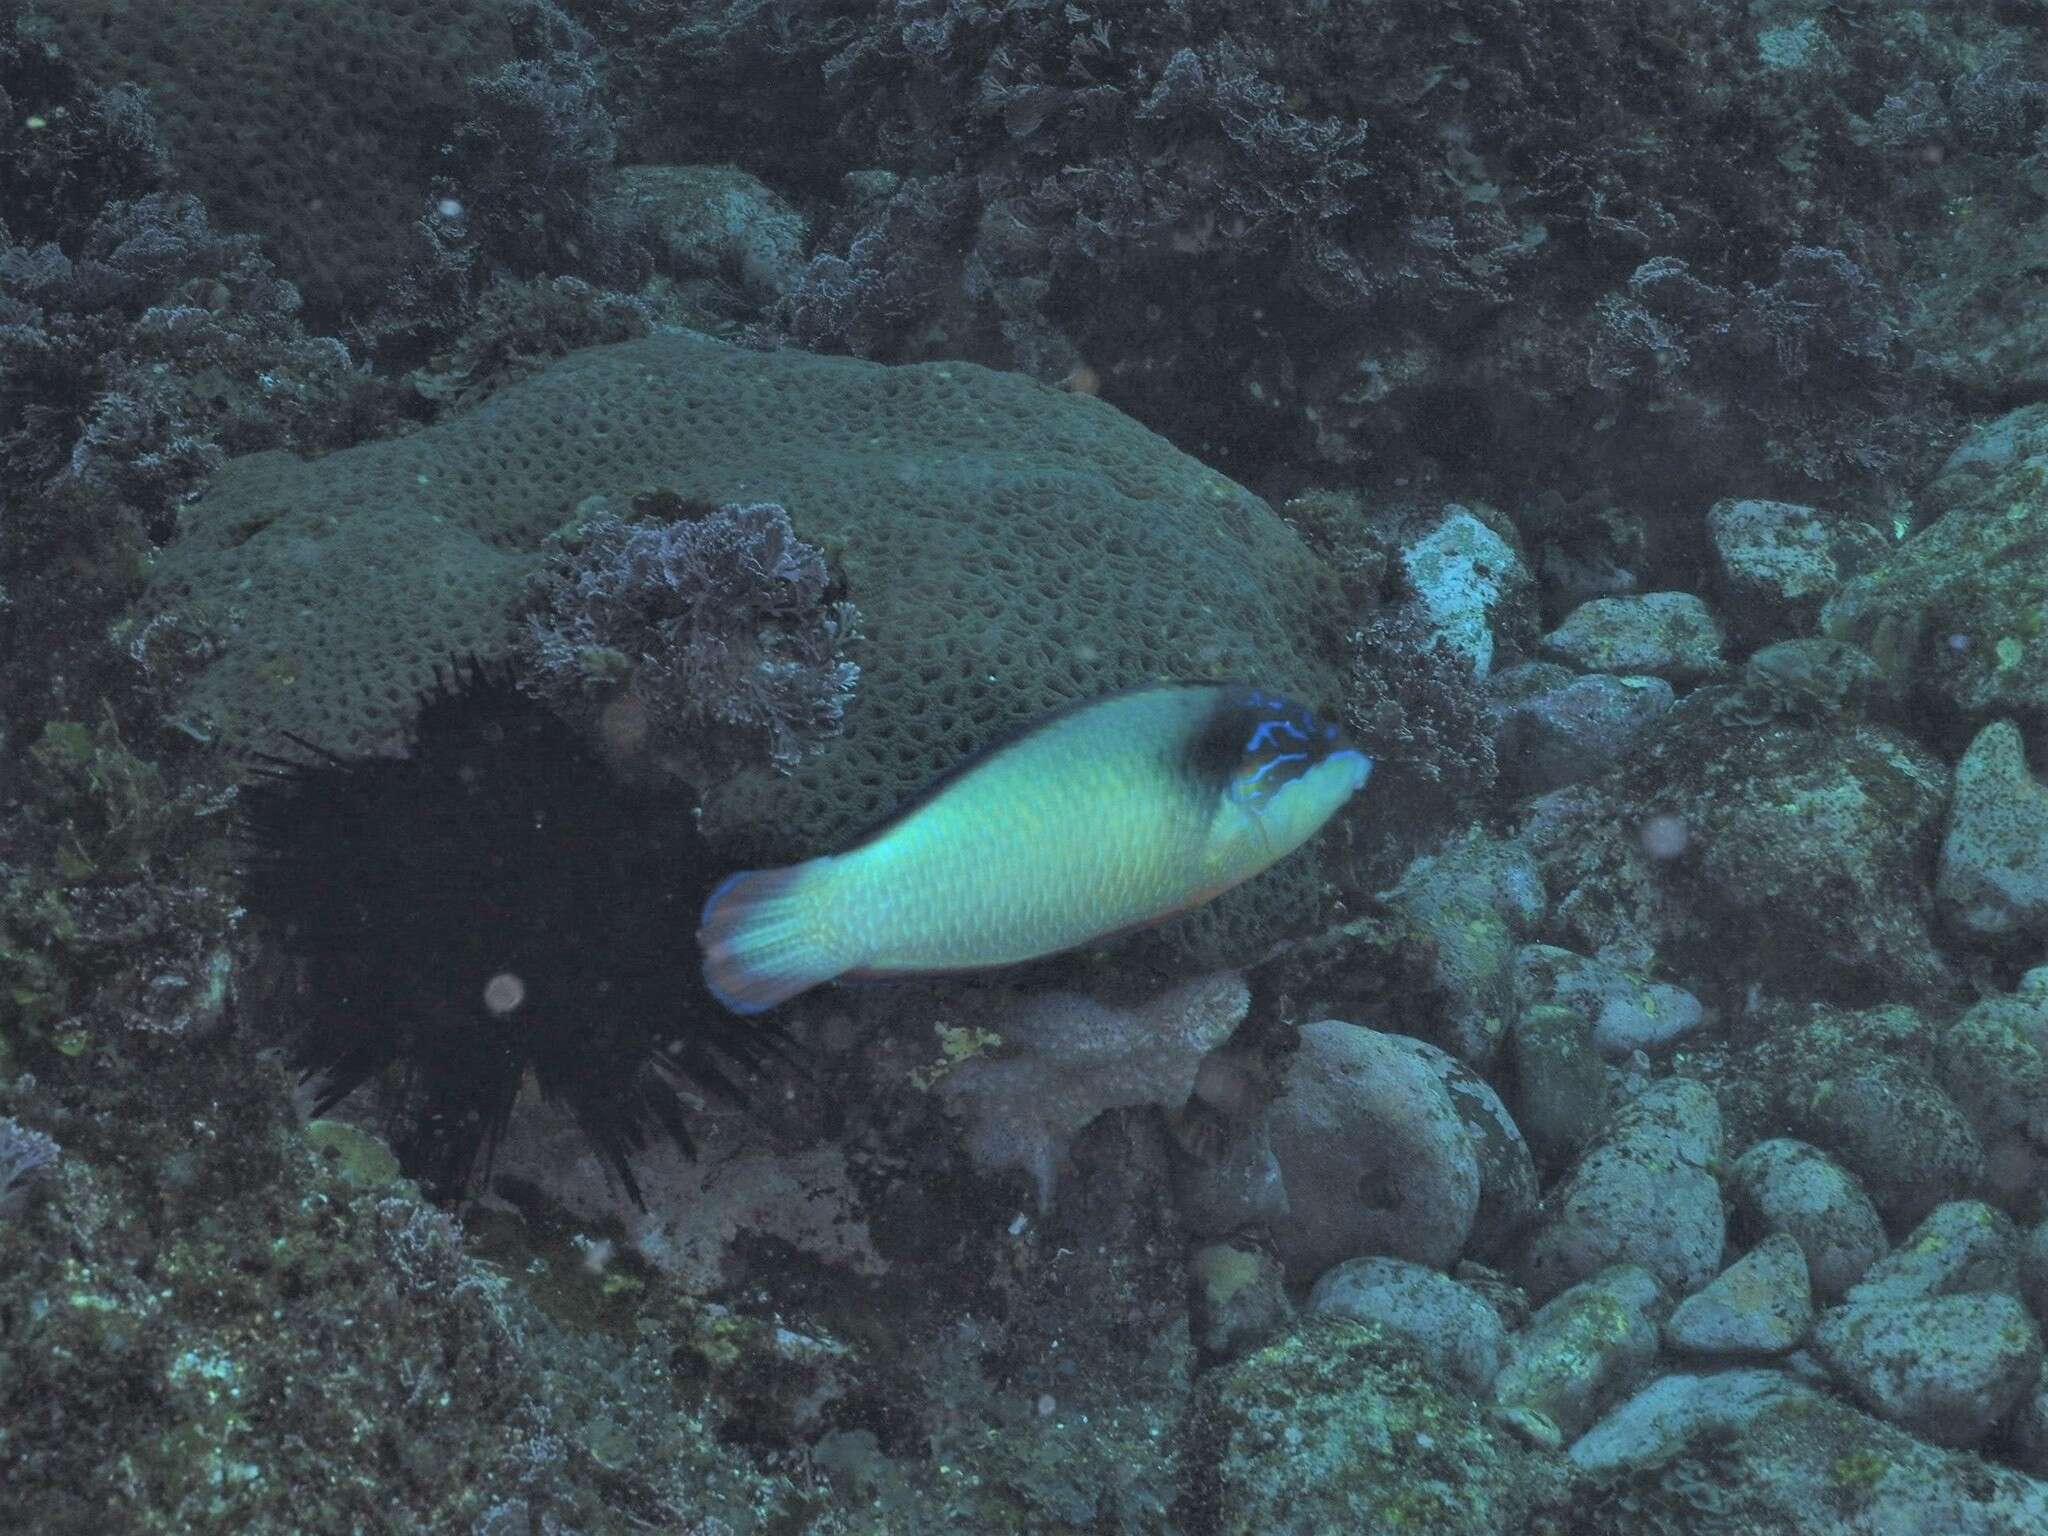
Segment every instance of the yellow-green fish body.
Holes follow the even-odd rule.
[[[875,832],[844,852],[786,868],[734,875],[707,902],[699,932],[708,983],[720,1000],[741,1013],[761,1011],[827,979],[962,971],[1011,964],[1064,950],[1189,909],[1263,870],[1308,840],[1365,781],[1371,761],[1299,706],[1276,694],[1240,684],[1170,684],[1121,693],[1048,716],[1006,743],[967,760]]]

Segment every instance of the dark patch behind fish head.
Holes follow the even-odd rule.
[[[1188,745],[1186,769],[1209,793],[1219,796],[1234,792],[1254,808],[1262,807],[1282,788],[1332,754],[1351,746],[1336,725],[1320,721],[1309,708],[1279,693],[1251,686],[1233,686],[1219,692],[1216,705]]]

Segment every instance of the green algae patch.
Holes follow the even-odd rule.
[[[1463,1536],[1518,1529],[1544,1490],[1563,1476],[1556,1466],[1522,1448],[1473,1401],[1436,1382],[1422,1365],[1375,1326],[1314,1317],[1288,1336],[1202,1378],[1189,1423],[1191,1480],[1183,1511],[1187,1527],[1227,1536],[1301,1536],[1336,1530]]]
[[[402,1176],[396,1156],[381,1140],[346,1122],[317,1118],[306,1125],[304,1133],[307,1144],[338,1177],[359,1188],[376,1188],[397,1182]]]
[[[1844,586],[1822,612],[1823,633],[1861,645],[1883,663],[1931,721],[1960,738],[1998,716],[2014,718],[2030,735],[2048,724],[2048,670],[2040,666],[2035,645],[2048,604],[2048,501],[2039,460],[2030,459],[1999,476],[1960,472],[1939,478],[1927,492],[1926,504],[1940,515],[1896,548],[1884,562]]]

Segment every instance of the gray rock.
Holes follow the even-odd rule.
[[[1724,1211],[1713,1170],[1721,1156],[1722,1119],[1712,1092],[1697,1082],[1672,1078],[1651,1086],[1619,1112],[1610,1128],[1580,1160],[1548,1203],[1549,1212],[1516,1268],[1516,1277],[1536,1299],[1546,1299],[1614,1264],[1642,1264],[1676,1295],[1691,1294],[1718,1272],[1724,1240]]]
[[[1495,716],[1496,724],[1510,711],[1529,700],[1567,685],[1580,675],[1560,663],[1533,660],[1519,662],[1495,671],[1484,681],[1483,694],[1487,709]]]
[[[1332,1313],[1375,1324],[1408,1342],[1431,1368],[1477,1395],[1487,1394],[1500,1371],[1506,1354],[1507,1331],[1497,1311],[1477,1292],[1437,1270],[1399,1260],[1369,1257],[1346,1261],[1323,1274],[1312,1288],[1307,1303],[1309,1311]]]
[[[1540,1191],[1533,1156],[1518,1127],[1492,1086],[1448,1053],[1425,1042],[1398,1035],[1386,1037],[1399,1048],[1408,1050],[1439,1079],[1466,1128],[1480,1176],[1479,1198],[1465,1252],[1477,1261],[1492,1262],[1510,1241],[1518,1237],[1537,1204]]]
[[[1936,1080],[1933,1069],[1941,1033],[1921,1011],[1902,1005],[1883,1005],[1844,1013],[1824,1009],[1760,1039],[1733,1061],[1721,1091],[1742,1110],[1746,1125],[1775,1128],[1827,1151],[1857,1178],[1892,1231],[1911,1226],[1944,1201],[1969,1197],[1986,1175],[1983,1149],[1969,1120]]]
[[[840,179],[840,190],[847,199],[856,202],[881,202],[894,195],[901,185],[902,178],[899,173],[883,168],[861,168],[845,172]]]
[[[1274,1241],[1291,1274],[1305,1280],[1348,1258],[1384,1254],[1443,1269],[1462,1251],[1478,1208],[1481,1182],[1478,1160],[1468,1131],[1439,1074],[1412,1049],[1413,1042],[1332,1019],[1304,1026],[1280,1096],[1270,1110],[1272,1142],[1288,1197],[1288,1212],[1271,1223]]]
[[[2010,720],[1998,720],[1985,727],[1971,743],[1957,768],[1950,820],[1937,871],[1936,899],[1943,916],[1962,933],[1982,940],[2048,934],[2048,790],[2029,773],[2020,732]]]
[[[1491,1536],[1528,1529],[1533,1508],[1561,1496],[1564,1464],[1526,1449],[1485,1407],[1419,1369],[1408,1349],[1373,1326],[1337,1317],[1312,1315],[1275,1342],[1196,1378],[1179,1431],[1183,1466],[1201,1466],[1170,1519],[1162,1507],[1119,1514],[1104,1505],[1059,1518],[1030,1514],[999,1526],[974,1522],[975,1530],[1126,1528],[1197,1531],[1221,1536],[1330,1536],[1334,1532],[1412,1530],[1436,1536]],[[1035,1482],[1059,1485],[1059,1469],[1053,1466]]]
[[[1892,683],[1874,659],[1860,649],[1841,640],[1807,637],[1779,641],[1759,648],[1745,663],[1741,681],[1741,702],[1730,712],[1735,719],[1759,723],[1775,718],[1815,720],[1847,715],[1873,718],[1889,711],[1896,701]]]
[[[1538,1160],[1547,1165],[1559,1162],[1579,1151],[1606,1120],[1611,1094],[1609,1072],[1592,1046],[1590,1021],[1575,1009],[1546,1003],[1518,1008],[1511,1035],[1512,1079],[1515,1086],[1514,1116]]]
[[[2012,1459],[2021,1470],[2035,1477],[2048,1477],[2048,1364],[2045,1365],[2031,1392],[2026,1395],[2014,1417],[2010,1436]]]
[[[1827,1368],[1809,1347],[1801,1347],[1769,1363],[1809,1385],[1832,1391],[1834,1384],[1833,1378]]]
[[[1719,708],[1726,695],[1701,689],[1679,702],[1624,772],[1531,801],[1521,838],[1538,853],[1552,901],[1541,936],[1583,953],[1623,958],[1640,968],[1656,955],[1686,955],[1689,974],[1714,977],[1737,996],[1752,982],[1787,998],[1933,995],[1955,982],[1930,935],[1927,881],[1947,807],[1950,770],[1918,743],[1896,731],[1844,718],[1793,729],[1739,728]]]
[[[1904,1301],[1968,1292],[1997,1291],[2011,1294],[2017,1291],[2020,1236],[2013,1222],[2004,1213],[1978,1200],[1948,1202],[1936,1208],[1886,1257],[1874,1264],[1861,1280],[1849,1288],[1845,1299],[1852,1304]]]
[[[2020,1256],[2019,1275],[2020,1293],[2036,1318],[2048,1324],[2048,1219],[2044,1219],[2031,1230],[2027,1237]]]
[[[1785,1233],[1798,1242],[1806,1259],[1812,1290],[1823,1303],[1838,1300],[1888,1251],[1889,1241],[1877,1210],[1854,1176],[1818,1148],[1784,1137],[1750,1146],[1730,1169],[1731,1196],[1739,1219],[1751,1230]]]
[[[1804,1252],[1789,1234],[1775,1232],[1676,1308],[1665,1327],[1665,1340],[1672,1349],[1691,1355],[1774,1355],[1789,1352],[1804,1341],[1816,1318]]]
[[[1502,709],[1497,751],[1502,769],[1514,791],[1523,795],[1543,793],[1602,775],[1672,707],[1675,696],[1670,684],[1659,677],[1594,674],[1568,678]]]
[[[1764,967],[1788,990],[1845,973],[1903,995],[1921,996],[1945,975],[1929,931],[1924,872],[1946,803],[1947,768],[1906,735],[1843,718],[1798,730],[1728,731],[1724,725],[1700,767],[1706,793],[1698,830],[1698,869],[1724,915],[1770,956]]]
[[[1737,636],[1749,642],[1811,630],[1824,602],[1849,578],[1876,564],[1889,547],[1890,540],[1877,528],[1851,519],[1832,518],[1810,506],[1775,501],[1724,499],[1710,509],[1706,524],[1718,567],[1718,584]]]
[[[1509,1359],[1494,1383],[1495,1400],[1504,1407],[1536,1414],[1555,1426],[1565,1441],[1575,1440],[1614,1402],[1631,1393],[1647,1377],[1657,1357],[1659,1324],[1668,1310],[1668,1299],[1654,1275],[1637,1265],[1621,1265],[1568,1289],[1547,1302],[1511,1340]]]
[[[1636,1050],[1653,1050],[1669,1044],[1695,1029],[1704,1017],[1703,1007],[1691,993],[1670,984],[1651,982],[1623,968],[1550,945],[1524,945],[1515,956],[1515,986],[1518,1009],[1549,1003],[1571,1008],[1592,1020],[1591,1043],[1608,1060],[1624,1060]]]
[[[1764,70],[1797,82],[1800,87],[1813,88],[1822,82],[1850,74],[1854,67],[1817,17],[1798,16],[1789,18],[1785,24],[1760,26],[1755,39],[1756,62]]]
[[[1986,1153],[1985,1195],[2028,1223],[2048,1213],[2048,988],[2031,977],[2013,994],[1984,998],[1963,1013],[1943,1035],[1937,1062],[1942,1084],[1974,1127]],[[2035,974],[2048,984],[2048,970]]]
[[[1524,848],[1474,829],[1434,854],[1414,859],[1382,900],[1436,942],[1432,979],[1443,1001],[1445,1035],[1436,1042],[1470,1065],[1484,1072],[1500,1045],[1513,1008],[1513,957],[1517,944],[1543,917],[1546,896],[1535,862]]]
[[[1816,1390],[1780,1370],[1752,1366],[1709,1374],[1679,1373],[1659,1377],[1612,1409],[1569,1447],[1567,1454],[1576,1465],[1592,1473],[1664,1462],[1688,1446],[1710,1439],[1724,1440],[1742,1432],[1764,1408],[1779,1402],[1818,1402]]]
[[[1938,471],[1937,480],[1960,474],[1989,479],[2034,457],[2048,455],[2048,405],[2036,403],[2019,407],[1990,421],[1978,424],[1962,437]]]
[[[1497,613],[1506,608],[1527,609],[1533,598],[1534,580],[1513,548],[1466,507],[1448,503],[1441,522],[1402,549],[1399,557],[1410,591],[1428,626],[1453,651],[1471,664],[1478,679],[1487,678],[1493,662]]]
[[[1643,1517],[1585,1526],[1614,1532],[1665,1531],[1693,1536],[1736,1536],[1736,1532],[1812,1536],[2038,1536],[2048,1529],[2048,1485],[1969,1453],[1936,1449],[1830,1395],[1752,1387],[1753,1396],[1731,1386],[1732,1411],[1695,1420],[1699,1432],[1645,1463],[1634,1463],[1624,1488],[1644,1488]],[[1752,1375],[1730,1372],[1710,1381]]]
[[[1588,672],[1653,675],[1677,684],[1697,683],[1719,674],[1723,667],[1721,629],[1708,608],[1696,595],[1682,592],[1660,592],[1641,595],[1593,599],[1572,611],[1542,642],[1545,653]]]
[[[1590,599],[1630,594],[1639,586],[1636,573],[1622,564],[1622,551],[1573,539],[1568,545],[1554,541],[1543,543],[1538,555],[1538,571],[1546,612],[1563,613]],[[1639,548],[1642,541],[1640,526],[1630,519],[1617,542]]]
[[[1875,657],[1930,718],[1978,727],[2000,718],[2016,719],[2032,734],[2048,726],[2048,638],[2039,633],[2039,615],[2048,596],[2048,562],[2041,558],[2042,529],[2048,526],[2048,459],[2033,457],[1997,473],[1944,475],[1915,504],[1935,520],[1893,548],[1879,565],[1848,582],[1827,601],[1820,618],[1823,634],[1855,643]]]
[[[1905,1302],[1885,1301],[1845,1305],[1823,1314],[1814,1336],[1815,1350],[1837,1379],[1871,1412],[1939,1445],[1968,1446],[1981,1442],[2035,1383],[2043,1361],[2040,1331],[2016,1298],[2004,1294],[1966,1293]]]

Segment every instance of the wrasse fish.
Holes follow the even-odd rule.
[[[1056,712],[957,765],[873,832],[839,854],[730,877],[707,900],[698,933],[708,986],[722,1003],[739,1013],[761,1012],[827,980],[925,975],[1000,967],[1058,952],[1187,911],[1260,872],[1308,841],[1367,780],[1372,760],[1300,705],[1271,692],[1238,684],[1188,683],[1137,688]]]

